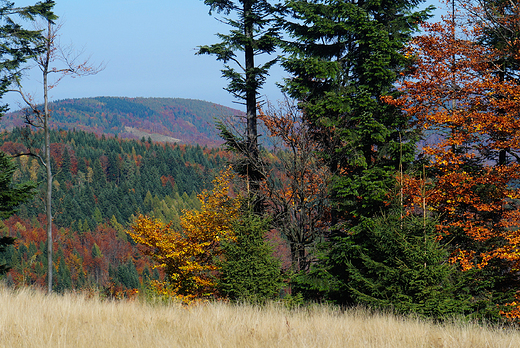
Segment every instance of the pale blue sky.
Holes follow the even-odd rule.
[[[233,97],[222,88],[227,85],[227,81],[221,77],[222,62],[217,62],[213,56],[198,56],[194,54],[198,45],[218,43],[217,32],[228,33],[229,27],[208,14],[208,7],[200,0],[56,0],[55,12],[60,18],[62,24],[61,35],[61,44],[72,44],[77,50],[84,50],[84,57],[90,56],[93,64],[104,62],[107,67],[97,75],[73,79],[65,78],[51,93],[51,100],[59,99],[104,96],[147,97],[173,97],[199,99],[241,109],[241,105],[233,103]],[[262,92],[266,99],[274,102],[282,97],[275,83],[281,81],[286,74],[280,67],[275,67]],[[24,80],[24,86],[39,102],[41,94],[38,74],[32,74]],[[3,100],[10,104],[12,110],[18,109],[16,96],[9,96]],[[16,6],[34,4],[36,0],[13,0]]]
[[[228,27],[208,14],[209,8],[200,0],[56,0],[55,11],[62,23],[61,34],[61,44],[73,44],[76,49],[85,51],[84,56],[96,64],[104,62],[106,66],[98,75],[79,78],[65,78],[51,93],[51,99],[58,99],[103,96],[156,97],[173,97],[199,99],[234,107],[241,108],[238,104],[233,103],[233,97],[222,88],[228,84],[221,76],[222,62],[217,62],[213,56],[195,56],[197,45],[218,43],[217,32],[227,33]],[[283,71],[279,68],[275,70],[278,77],[270,78],[263,93],[270,99],[278,99],[282,96],[275,85],[275,80],[281,80]],[[35,72],[24,80],[24,87],[38,99],[41,79]],[[17,109],[16,96],[9,96],[4,99],[10,104],[12,110]],[[16,6],[34,4],[36,0],[13,0]]]

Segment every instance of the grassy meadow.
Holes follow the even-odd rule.
[[[145,347],[149,348],[166,347],[347,347],[379,348],[392,347],[466,347],[470,348],[489,347],[520,347],[520,330],[486,327],[468,324],[454,324],[438,325],[417,319],[408,319],[382,314],[370,314],[362,309],[343,312],[324,306],[319,306],[309,309],[289,310],[277,305],[262,307],[221,303],[210,303],[191,306],[155,304],[138,301],[110,301],[91,296],[72,294],[47,296],[41,292],[29,289],[13,290],[0,288],[0,347]]]

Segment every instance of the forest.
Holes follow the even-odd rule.
[[[433,6],[419,8],[419,1],[257,0],[204,0],[211,12],[231,27],[228,34],[218,34],[219,43],[198,46],[197,54],[208,54],[223,62],[222,76],[230,82],[226,88],[246,108],[243,114],[230,109],[214,126],[222,140],[221,147],[190,144],[153,142],[151,138],[121,139],[115,118],[96,109],[99,104],[127,113],[138,129],[159,118],[171,136],[183,123],[158,110],[159,100],[142,100],[130,112],[128,98],[95,98],[76,104],[76,117],[90,118],[86,125],[105,123],[112,135],[93,134],[82,129],[54,130],[47,102],[42,106],[30,104],[18,116],[26,126],[2,132],[1,218],[3,271],[7,285],[48,286],[48,293],[90,288],[120,299],[149,293],[186,304],[215,300],[257,303],[280,300],[292,307],[321,302],[344,307],[359,306],[439,320],[454,318],[516,324],[520,316],[520,136],[520,5],[517,1],[447,0],[449,10],[436,22],[432,20]],[[13,72],[3,80],[3,92],[19,80],[16,69],[33,57],[48,57],[52,49],[52,0],[27,8],[27,15],[47,18],[48,32],[24,32],[29,39],[11,43],[13,52],[30,52],[6,57]],[[288,75],[279,85],[288,98],[277,103],[265,103],[258,97],[266,78],[274,64],[280,64]],[[196,116],[187,121],[196,128],[206,126]],[[44,46],[37,45],[39,36],[45,35]],[[42,73],[53,72],[43,63]],[[185,104],[186,115],[193,115]]]
[[[195,208],[199,206],[196,194],[209,187],[215,172],[225,166],[227,154],[218,148],[202,148],[198,146],[154,143],[144,139],[136,141],[107,138],[82,131],[51,131],[52,166],[56,172],[53,180],[54,217],[53,221],[56,238],[57,291],[94,285],[108,286],[112,278],[117,285],[126,285],[125,289],[139,287],[139,277],[153,274],[152,263],[146,258],[140,257],[131,239],[127,235],[124,227],[137,213],[146,214],[167,221],[172,220],[177,222],[184,209]],[[45,285],[46,237],[43,227],[46,222],[43,212],[45,208],[42,199],[36,199],[18,207],[17,214],[2,223],[3,232],[13,231],[19,242],[8,247],[4,256],[12,268],[7,277],[7,282]],[[13,181],[18,182],[34,181],[41,182],[46,172],[35,157],[21,156],[15,160],[17,169],[13,174]],[[15,128],[10,133],[3,133],[1,151],[12,154],[25,151],[23,129]],[[31,134],[31,140],[38,141],[42,133]],[[132,281],[125,275],[128,271],[134,277]],[[155,269],[155,276],[160,277]]]

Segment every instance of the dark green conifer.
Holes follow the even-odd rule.
[[[435,220],[411,215],[402,217],[400,211],[393,210],[382,216],[370,219],[364,219],[355,232],[342,239],[329,255],[329,261],[332,267],[331,271],[339,280],[334,291],[329,293],[330,297],[342,303],[351,303],[367,305],[373,308],[387,309],[403,314],[414,313],[422,316],[439,318],[469,313],[472,305],[470,296],[466,287],[464,275],[448,262],[449,251],[436,240]]]
[[[416,0],[394,1],[293,0],[286,3],[287,19],[284,24],[292,40],[285,48],[289,55],[282,64],[292,76],[286,80],[284,90],[292,97],[298,100],[316,140],[320,146],[322,155],[335,176],[331,184],[332,198],[337,206],[337,218],[354,227],[362,217],[370,217],[382,209],[388,193],[394,186],[394,177],[400,162],[409,164],[414,158],[416,136],[410,131],[409,120],[398,109],[385,103],[381,97],[395,94],[394,84],[407,63],[407,59],[402,54],[403,47],[417,29],[418,24],[428,17],[428,10],[412,12],[421,1]]]
[[[221,277],[219,283],[220,288],[223,294],[234,300],[261,301],[274,298],[278,296],[283,284],[281,274],[281,261],[272,256],[272,249],[265,239],[265,234],[269,228],[269,221],[250,212],[242,216],[234,225],[235,241],[223,243],[223,247],[225,258],[221,263]]]
[[[36,184],[32,182],[27,182],[22,184],[14,185],[12,183],[12,179],[15,167],[10,158],[5,153],[0,151],[0,220],[6,219],[16,211],[16,207],[33,196]],[[3,253],[8,246],[13,244],[15,239],[8,236],[2,236],[0,239],[0,253]],[[10,268],[6,263],[0,263],[0,275],[5,274]]]
[[[413,10],[422,1],[416,0],[351,1],[335,0],[287,0],[285,9],[284,26],[291,37],[285,48],[289,55],[281,63],[292,76],[285,81],[284,90],[297,100],[315,140],[319,147],[319,153],[333,174],[329,189],[332,206],[332,232],[326,253],[327,265],[321,264],[321,270],[313,274],[322,278],[313,280],[312,291],[340,284],[338,298],[341,302],[360,301],[362,290],[358,294],[348,287],[354,276],[348,269],[349,264],[360,250],[371,254],[380,249],[370,243],[371,230],[366,228],[376,216],[388,210],[387,203],[396,184],[396,176],[402,164],[404,171],[414,160],[418,135],[411,129],[409,120],[399,109],[384,102],[384,97],[397,94],[394,84],[409,63],[402,50],[421,22],[428,18],[431,8],[420,11]],[[364,266],[359,269],[359,276],[370,280],[374,271]]]
[[[275,9],[271,1],[265,0],[204,0],[205,4],[210,6],[211,11],[221,12],[228,15],[233,11],[233,17],[225,18],[224,22],[231,26],[230,34],[217,34],[222,42],[208,46],[200,46],[197,54],[211,54],[224,63],[223,76],[230,80],[227,90],[246,106],[246,121],[241,134],[234,133],[224,125],[220,125],[221,135],[226,143],[232,150],[237,152],[241,158],[235,165],[236,171],[248,179],[252,193],[256,195],[262,173],[259,167],[259,157],[257,119],[257,108],[259,91],[264,83],[270,68],[278,61],[277,57],[267,60],[263,63],[254,60],[260,55],[274,53],[280,40],[279,28],[276,24],[274,15]],[[242,57],[237,56],[238,52],[243,53]],[[230,62],[234,64],[236,68],[231,67]]]
[[[11,215],[16,211],[16,207],[33,196],[36,184],[32,182],[28,182],[21,184],[13,185],[12,180],[13,173],[15,172],[15,166],[8,155],[0,151],[0,219],[5,219]]]

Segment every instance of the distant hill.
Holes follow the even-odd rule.
[[[140,139],[150,137],[153,141],[174,142],[212,146],[220,145],[222,142],[215,127],[215,119],[241,114],[240,111],[209,102],[198,100],[174,98],[137,98],[115,97],[97,97],[93,98],[67,99],[49,103],[52,111],[52,128],[58,128],[68,130],[76,129],[98,134],[115,135],[121,138]],[[23,125],[22,111],[16,111],[6,114],[0,121],[0,131]]]

